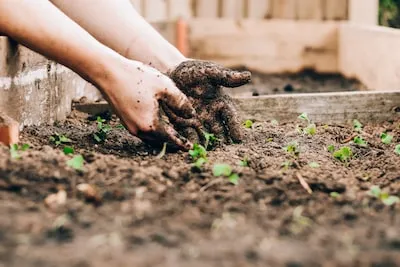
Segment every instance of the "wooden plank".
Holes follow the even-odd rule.
[[[167,2],[164,0],[146,0],[143,2],[144,8],[144,14],[143,16],[150,22],[152,22],[163,21],[167,19]]]
[[[167,0],[168,12],[168,18],[173,20],[176,19],[180,18],[185,19],[191,18],[193,16],[192,7],[192,0]]]
[[[271,16],[271,1],[269,0],[247,0],[247,18],[261,19],[270,18]]]
[[[240,66],[245,66],[251,69],[267,73],[296,72],[306,68],[312,68],[321,72],[338,72],[338,66],[337,62],[338,52],[337,46],[338,40],[338,23],[333,22],[279,20],[243,20],[239,23],[234,20],[203,20],[197,19],[189,21],[189,43],[191,50],[191,57],[215,61],[231,67]]]
[[[218,1],[216,0],[195,0],[195,13],[196,17],[201,18],[217,18],[218,16]]]
[[[297,0],[297,18],[301,20],[322,20],[323,18],[323,1],[321,0]]]
[[[349,20],[354,23],[368,25],[378,25],[379,0],[349,0]]]
[[[354,77],[358,79],[370,89],[377,90],[400,90],[400,53],[399,49],[400,45],[400,30],[385,27],[373,26],[359,25],[351,23],[344,23],[340,26],[339,51],[340,49],[339,60],[339,68],[342,73],[349,77]]]
[[[340,93],[322,93],[306,94],[286,95],[268,96],[241,98],[236,99],[236,103],[246,118],[261,120],[267,120],[276,119],[280,121],[294,121],[300,113],[306,112],[313,121],[317,123],[345,123],[350,122],[355,119],[365,122],[382,122],[395,119],[400,118],[400,92],[342,92]]]
[[[375,123],[393,120],[400,118],[400,92],[340,92],[336,93],[319,93],[305,94],[275,95],[255,97],[249,97],[233,98],[239,110],[245,118],[262,121],[275,119],[284,122],[296,120],[299,114],[306,112],[312,121],[318,123],[348,123],[356,119],[366,123]],[[83,112],[95,115],[107,111],[112,111],[106,102],[100,103],[77,104],[73,107]]]
[[[324,18],[327,20],[346,20],[348,17],[348,7],[349,3],[348,0],[325,0],[324,13]]]
[[[296,19],[297,0],[272,0],[272,18],[281,19]]]
[[[230,18],[239,19],[244,17],[245,9],[244,0],[221,0],[221,17],[226,18]]]

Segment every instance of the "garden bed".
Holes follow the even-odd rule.
[[[8,148],[0,147],[0,237],[0,262],[7,266],[237,266],[393,266],[400,262],[400,220],[397,214],[400,204],[388,203],[387,195],[374,191],[376,197],[368,194],[375,185],[392,197],[400,194],[400,156],[395,153],[395,147],[400,141],[400,120],[374,125],[365,121],[360,133],[350,125],[333,125],[317,124],[316,135],[300,134],[297,125],[305,126],[306,122],[293,117],[292,122],[263,121],[255,122],[251,129],[246,129],[246,139],[243,143],[215,148],[208,152],[208,162],[199,170],[193,169],[193,161],[187,152],[168,153],[160,159],[156,156],[160,152],[147,147],[121,127],[114,117],[105,123],[113,127],[102,145],[95,142],[93,135],[97,130],[97,122],[87,114],[75,111],[66,121],[54,125],[26,128],[22,134],[22,142],[31,146],[27,151],[15,151],[21,159],[12,159]],[[213,176],[213,166],[217,163],[228,163],[240,177],[237,185],[232,184],[228,178]],[[78,171],[66,165],[73,155],[64,155],[62,148],[66,145],[75,147],[75,155],[82,155],[84,159],[83,171]],[[333,153],[328,151],[330,144],[337,150],[343,147],[351,148],[353,157],[343,162],[334,158]],[[95,196],[88,203],[76,187],[82,189],[82,183],[97,187]],[[48,195],[64,191],[68,194],[64,205],[49,200]],[[293,141],[298,143],[299,153],[297,157],[284,149]],[[389,144],[383,144],[380,136],[383,131],[394,137]],[[366,148],[352,142],[355,136],[360,136],[369,144]],[[65,144],[54,134],[65,135],[72,143]],[[56,201],[64,202],[60,193]]]

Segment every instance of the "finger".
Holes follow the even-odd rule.
[[[180,149],[186,151],[190,150],[193,146],[193,144],[187,139],[181,135],[170,125],[166,123],[162,122],[160,122],[158,130],[158,133],[161,139],[170,144],[174,145]]]
[[[225,107],[220,110],[220,114],[221,118],[224,123],[226,130],[226,136],[230,138],[234,143],[238,143],[242,142],[243,138],[243,128],[240,121],[240,117],[232,104],[228,102],[225,102]]]
[[[176,114],[181,117],[186,118],[191,118],[195,117],[196,113],[196,112],[186,95],[181,92],[174,84],[172,87],[166,88],[159,95],[158,99],[162,101],[162,103],[164,103]]]

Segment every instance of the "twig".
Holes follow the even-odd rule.
[[[343,144],[347,143],[351,141],[356,137],[359,135],[357,134],[353,134],[353,135],[346,139],[342,141],[341,140],[341,144]]]
[[[314,193],[313,192],[309,185],[308,184],[301,175],[300,173],[296,173],[296,176],[298,179],[303,188],[310,194]]]
[[[206,191],[208,189],[212,186],[221,182],[223,182],[224,179],[222,178],[219,178],[212,180],[204,186],[202,188],[201,187],[199,191],[202,192]]]

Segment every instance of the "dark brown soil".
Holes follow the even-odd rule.
[[[365,88],[360,82],[354,79],[348,79],[339,74],[320,74],[310,70],[306,70],[300,73],[274,74],[264,74],[252,71],[252,79],[251,83],[238,88],[226,89],[226,91],[238,96],[247,96],[251,95],[255,96],[262,95],[281,94],[304,93],[317,93],[328,92],[351,91],[355,91],[364,90]],[[244,68],[237,68],[240,70]]]
[[[57,125],[26,128],[22,135],[23,142],[31,144],[31,149],[21,153],[22,159],[11,159],[8,148],[0,146],[0,266],[76,266],[137,266],[329,266],[400,266],[400,205],[386,206],[379,200],[368,195],[369,189],[375,184],[393,195],[400,195],[400,157],[394,153],[394,146],[400,142],[400,122],[365,126],[363,136],[369,143],[369,148],[360,148],[353,144],[342,144],[343,140],[355,135],[352,126],[332,125],[317,125],[317,134],[313,136],[299,134],[296,129],[297,122],[281,125],[270,122],[255,123],[253,129],[246,129],[246,139],[243,144],[221,147],[209,152],[209,160],[201,171],[193,170],[188,153],[166,154],[161,160],[155,157],[158,152],[146,147],[123,129],[113,129],[104,144],[95,144],[92,135],[96,130],[96,123],[87,119],[87,115],[75,112],[68,120]],[[49,143],[49,137],[55,133],[68,135],[76,151],[85,157],[84,171],[80,172],[67,167],[66,162],[72,156],[65,156],[61,148]],[[239,186],[234,186],[225,178],[217,178],[212,175],[213,163],[230,163],[240,175]],[[337,147],[349,145],[356,156],[347,164],[334,159],[326,149],[331,143]],[[76,184],[88,183],[96,187],[103,203],[88,203],[77,193]],[[66,205],[50,209],[44,205],[44,198],[63,187],[68,195]],[[282,149],[291,141],[297,141],[301,150],[299,158],[295,159]],[[378,134],[386,130],[395,136],[391,145],[382,144]],[[303,177],[313,191],[310,195],[299,183],[298,177]],[[282,169],[281,164],[290,159],[296,164],[287,170]],[[246,156],[249,160],[249,167],[242,167],[237,163]],[[309,166],[309,162],[318,162],[321,167],[313,169]],[[110,124],[116,126],[119,122],[114,118]],[[337,192],[340,196],[332,197],[331,192]]]

